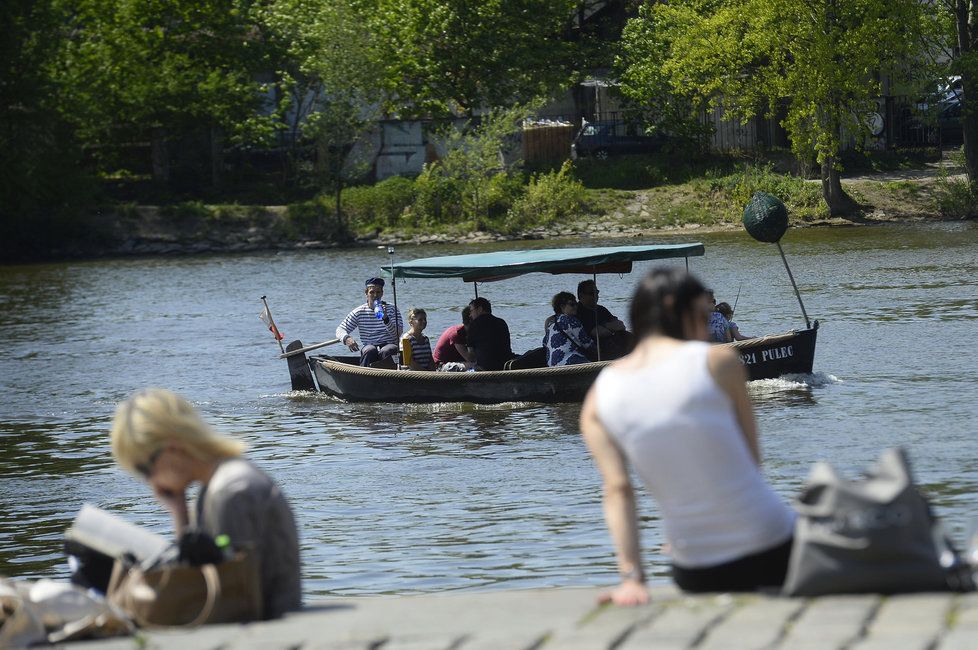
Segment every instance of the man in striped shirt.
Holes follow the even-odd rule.
[[[336,336],[354,352],[359,350],[361,354],[360,366],[368,366],[377,361],[391,357],[398,352],[398,342],[403,329],[403,321],[400,313],[394,306],[382,301],[384,282],[383,278],[371,278],[366,281],[365,291],[367,302],[351,311],[336,329]],[[352,335],[353,330],[358,330],[362,345],[362,350]]]

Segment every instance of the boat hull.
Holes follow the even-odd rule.
[[[320,391],[347,401],[362,402],[419,403],[452,402],[493,403],[512,402],[572,403],[581,401],[597,375],[609,362],[597,362],[550,368],[498,371],[468,372],[440,372],[393,370],[360,367],[336,358],[325,356],[308,359]],[[753,339],[729,344],[741,354],[751,380],[772,378],[787,374],[803,374],[812,372],[818,323],[809,329]]]

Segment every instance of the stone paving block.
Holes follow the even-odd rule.
[[[664,609],[664,605],[654,603],[638,607],[618,607],[608,604],[595,611],[578,625],[558,630],[542,647],[564,650],[593,650],[615,647],[635,629],[650,620]]]
[[[459,648],[464,648],[465,635],[441,635],[434,631],[430,634],[414,636],[394,636],[380,646],[382,650],[455,650]]]
[[[811,600],[798,617],[789,627],[777,647],[789,650],[822,650],[842,647],[861,637],[868,619],[874,614],[881,600],[879,595],[841,595],[837,596],[826,596]]]
[[[233,647],[232,641],[244,631],[249,626],[237,624],[205,625],[195,629],[184,629],[150,630],[144,632],[146,641],[145,650],[215,650],[225,647]]]
[[[697,648],[704,650],[762,649],[772,646],[780,639],[787,624],[804,606],[805,602],[800,599],[794,599],[755,596],[738,598],[738,607],[708,630],[705,639]]]
[[[935,594],[912,594],[891,596],[885,599],[867,628],[865,636],[851,646],[851,650],[889,650],[897,647],[903,650],[926,650],[934,646],[935,642],[945,629],[947,618],[955,597],[948,593]]]
[[[978,594],[972,593],[958,596],[954,604],[954,609],[951,618],[950,628],[939,641],[936,650],[974,650],[978,645]]]
[[[641,625],[629,635],[621,646],[621,650],[632,650],[654,648],[658,650],[668,650],[674,648],[687,648],[704,636],[707,629],[728,615],[735,607],[735,600],[728,595],[677,598],[665,604],[664,610],[645,625]]]

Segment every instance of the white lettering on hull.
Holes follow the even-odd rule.
[[[793,345],[789,345],[776,348],[760,350],[760,362],[790,358],[794,356]],[[752,365],[758,363],[757,352],[741,353],[742,361],[747,365]]]

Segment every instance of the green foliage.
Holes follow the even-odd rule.
[[[519,231],[530,226],[551,224],[566,221],[583,213],[586,206],[586,191],[582,183],[574,178],[572,164],[567,160],[559,170],[533,175],[530,179],[524,194],[514,202],[507,215],[506,227],[512,231]]]
[[[679,0],[667,3],[643,4],[638,18],[631,22],[625,34],[622,61],[624,92],[638,100],[664,92],[686,98],[694,106],[721,107],[728,116],[748,119],[758,115],[774,115],[774,109],[786,102],[787,115],[783,123],[789,135],[795,155],[806,160],[813,151],[820,165],[836,174],[843,133],[866,132],[865,114],[875,110],[880,88],[877,72],[899,78],[913,73],[913,66],[905,65],[921,53],[922,4],[916,0],[789,0],[774,3],[767,0]]]
[[[281,219],[276,225],[276,231],[281,237],[292,240],[301,239],[310,239],[326,241],[340,241],[348,239],[348,232],[345,224],[337,220],[331,197],[320,196],[312,200],[290,204]]]
[[[419,186],[414,213],[419,223],[456,223],[463,220],[483,223],[505,214],[513,198],[512,184],[508,178],[513,172],[514,163],[506,164],[504,152],[520,128],[520,121],[530,110],[522,105],[510,108],[491,110],[475,125],[470,121],[443,129],[436,135],[445,154],[436,162],[427,166],[417,181]]]
[[[414,202],[415,184],[411,179],[400,177],[391,177],[371,186],[357,186],[344,189],[342,197],[343,212],[352,229],[397,228],[412,225],[403,218],[406,211]]]
[[[715,191],[720,191],[736,206],[742,210],[757,190],[768,193],[780,198],[789,209],[789,214],[795,218],[803,214],[812,214],[823,204],[819,184],[809,182],[794,176],[776,173],[770,165],[744,165],[737,172],[713,180],[710,187]]]
[[[372,31],[385,48],[384,70],[389,108],[404,116],[415,116],[471,114],[481,107],[529,101],[567,83],[574,61],[572,44],[565,38],[567,23],[577,10],[578,0],[490,0],[479,2],[468,0],[373,0],[367,13]]]
[[[966,179],[948,178],[947,173],[942,171],[935,182],[934,201],[934,207],[942,217],[957,219],[973,219],[978,217],[978,185]]]

